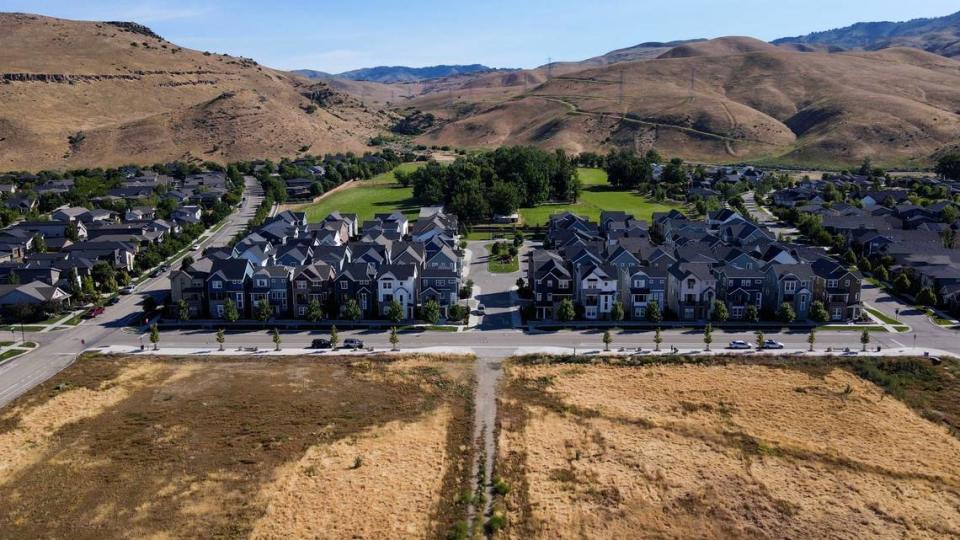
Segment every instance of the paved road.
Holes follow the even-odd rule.
[[[754,192],[750,191],[745,193],[741,196],[747,209],[754,220],[767,228],[779,238],[781,235],[788,238],[799,236],[799,231],[791,225],[781,222],[768,210],[756,203]]]
[[[34,351],[0,366],[0,408],[17,397],[70,365],[84,348],[121,342],[121,337],[140,339],[125,332],[128,321],[141,310],[140,304],[145,294],[160,294],[169,288],[168,272],[156,278],[149,278],[138,286],[136,295],[122,296],[118,304],[107,307],[104,313],[94,321],[87,321],[76,327],[47,333],[31,333],[27,338],[38,343],[39,347]],[[257,181],[252,177],[246,177],[245,182],[246,199],[240,208],[229,217],[227,222],[220,230],[201,242],[202,248],[226,245],[233,236],[243,229],[254,214],[262,199],[262,191]]]

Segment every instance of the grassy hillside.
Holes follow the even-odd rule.
[[[357,100],[333,90],[323,82],[315,82],[264,67],[249,59],[186,49],[152,34],[143,27],[65,20],[22,14],[0,14],[0,133],[0,170],[122,165],[181,159],[224,161],[262,157],[288,157],[303,151],[320,152],[364,149],[366,140],[389,120],[365,109]]]
[[[960,126],[960,62],[914,49],[894,48],[881,51],[835,54],[789,50],[748,38],[723,38],[678,46],[655,59],[625,62],[558,75],[540,85],[471,87],[418,98],[412,103],[442,119],[437,128],[419,138],[423,143],[473,147],[493,147],[506,144],[531,144],[575,152],[627,147],[643,151],[651,147],[689,160],[720,163],[764,160],[768,163],[805,164],[831,167],[855,164],[870,156],[878,164],[914,167],[929,165],[932,156],[954,142]]]

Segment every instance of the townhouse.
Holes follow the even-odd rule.
[[[198,303],[194,295],[199,291],[204,297],[202,313],[214,318],[223,318],[223,303],[227,297],[239,305],[241,318],[262,316],[257,306],[268,302],[273,317],[303,319],[311,313],[310,304],[319,303],[325,318],[336,319],[356,316],[347,309],[355,303],[359,307],[361,319],[383,319],[393,301],[400,305],[405,319],[414,319],[423,303],[435,301],[445,316],[458,301],[462,282],[462,256],[458,246],[459,236],[457,219],[437,207],[423,209],[413,224],[400,212],[381,214],[361,225],[354,214],[335,212],[315,223],[308,223],[304,213],[287,211],[278,214],[225,250],[208,250],[203,259],[171,275],[171,295],[175,301],[182,299],[192,306]],[[205,285],[198,289],[195,284],[202,279]]]
[[[645,320],[654,302],[663,317],[674,320],[701,321],[712,319],[718,301],[724,304],[731,320],[744,320],[755,309],[759,317],[772,320],[783,303],[790,304],[800,320],[809,318],[814,301],[823,301],[833,320],[852,320],[860,317],[860,287],[863,276],[832,259],[823,251],[778,241],[770,231],[729,209],[709,213],[703,221],[692,220],[677,210],[654,214],[650,226],[620,212],[602,212],[599,224],[567,212],[550,218],[543,248],[532,251],[525,270],[533,293],[532,315],[541,320],[557,319],[560,304],[565,300],[574,302],[578,316],[586,320],[610,319],[614,303],[620,303],[627,319]]]

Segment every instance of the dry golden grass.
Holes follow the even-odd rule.
[[[960,474],[956,465],[960,443],[943,428],[924,420],[902,403],[839,368],[820,378],[798,371],[758,366],[625,366],[510,366],[501,416],[499,471],[515,488],[504,498],[510,523],[505,535],[512,538],[739,537],[798,537],[821,538],[898,537],[939,538],[960,535]]]
[[[294,537],[432,537],[444,535],[466,512],[456,495],[469,486],[471,364],[465,360],[420,357],[390,360],[371,358],[130,358],[94,357],[83,359],[18,400],[0,419],[0,529],[2,538],[229,537],[289,538]]]
[[[312,446],[300,460],[278,471],[277,480],[270,485],[262,496],[266,503],[266,513],[255,525],[252,538],[423,538],[431,532],[431,512],[440,502],[444,471],[452,464],[446,453],[446,437],[451,415],[448,409],[441,407],[416,423],[391,422],[332,444]]]
[[[543,84],[498,86],[496,78],[474,79],[471,84],[489,87],[446,89],[447,100],[430,93],[412,100],[412,104],[452,121],[421,137],[424,143],[487,147],[504,144],[533,144],[576,151],[627,147],[643,151],[654,146],[664,154],[709,162],[767,159],[796,165],[829,166],[858,163],[866,156],[878,163],[901,166],[920,166],[930,162],[931,155],[954,143],[960,128],[960,62],[914,49],[895,49],[837,54],[791,51],[748,38],[724,38],[679,46],[658,58],[595,67],[586,62],[575,72],[568,67]]]
[[[0,14],[0,73],[16,75],[58,75],[74,77],[73,82],[0,81],[0,170],[106,166],[183,159],[223,161],[268,157],[291,157],[307,146],[312,153],[365,149],[367,140],[389,122],[388,116],[362,107],[359,101],[332,90],[323,82],[313,82],[236,57],[182,48],[171,42],[127,31],[105,23],[72,21],[24,14]],[[311,101],[305,96],[315,91],[329,92],[327,103],[310,115],[304,110]],[[67,138],[82,131],[85,139],[71,146]]]

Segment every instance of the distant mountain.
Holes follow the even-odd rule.
[[[291,72],[300,75],[309,79],[329,79],[335,76],[326,72],[314,70],[306,69],[301,69],[299,70],[294,70]]]
[[[368,81],[384,83],[391,83],[414,82],[451,76],[484,73],[496,70],[480,64],[472,64],[470,65],[442,65],[416,68],[404,66],[382,66],[353,70],[338,74],[338,77],[359,81]]]
[[[780,38],[771,43],[778,45],[820,45],[855,49],[876,50],[899,46],[912,47],[949,57],[960,57],[960,12],[945,17],[916,19],[904,22],[872,22],[858,23],[848,27],[813,33],[803,36]]]

